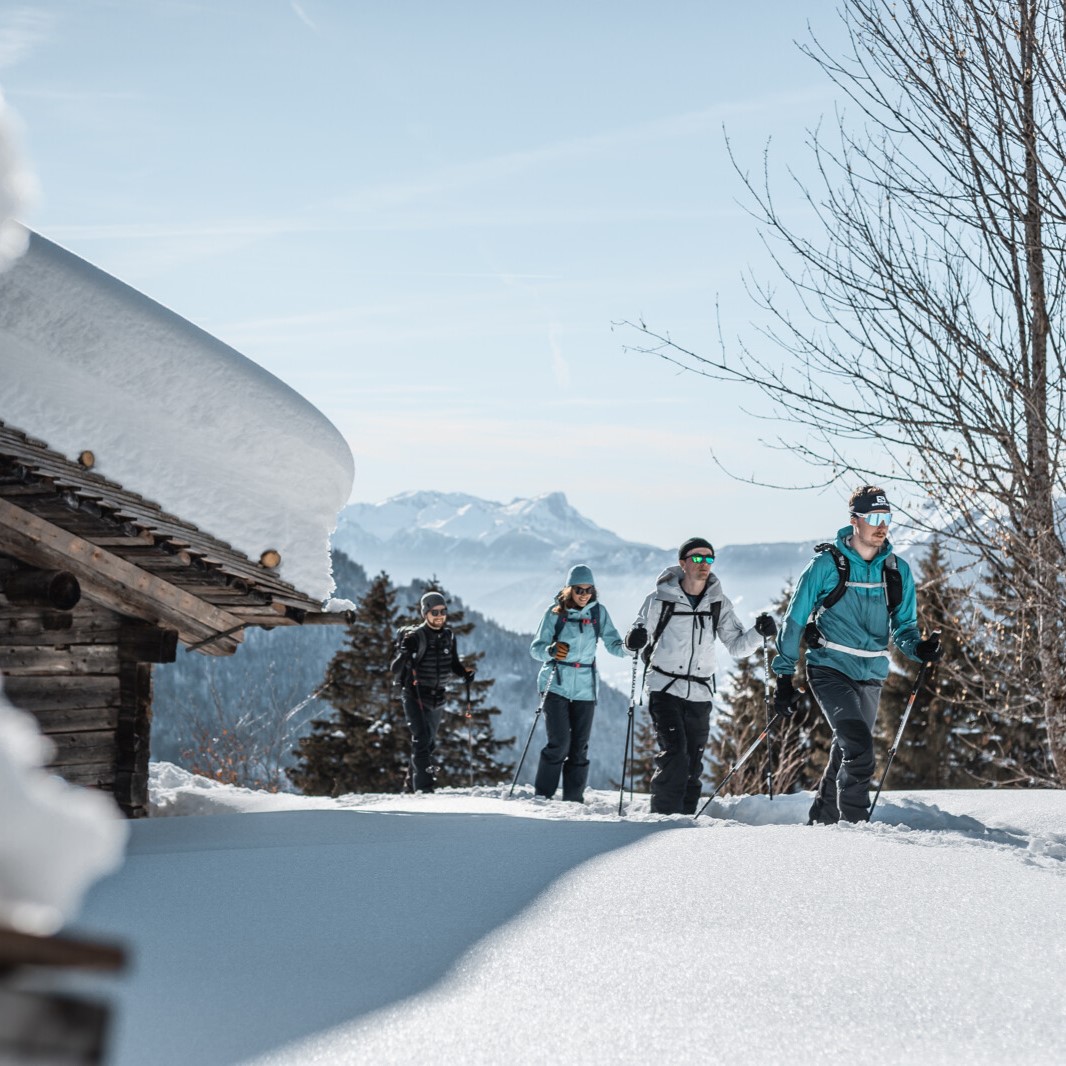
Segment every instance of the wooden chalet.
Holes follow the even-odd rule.
[[[278,553],[267,551],[256,561],[145,498],[93,472],[90,452],[73,461],[14,427],[0,421],[0,672],[8,701],[33,714],[56,748],[51,768],[68,781],[109,791],[128,817],[146,815],[152,708],[152,665],[173,661],[180,650],[210,655],[232,655],[247,628],[344,622],[345,615],[321,613],[320,605],[278,577]]]

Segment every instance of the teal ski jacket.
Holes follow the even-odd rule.
[[[848,560],[850,568],[849,584],[842,598],[817,618],[818,628],[827,642],[838,647],[807,648],[807,665],[831,668],[855,680],[883,680],[889,675],[889,638],[903,654],[917,662],[922,661],[915,653],[915,646],[922,637],[917,625],[915,586],[909,565],[897,555],[896,562],[902,583],[902,600],[890,617],[884,579],[884,562],[893,550],[887,539],[877,554],[869,563],[850,547],[851,525],[838,530],[836,546]],[[838,572],[830,551],[817,554],[801,574],[787,609],[771,670],[777,675],[790,675],[795,672],[805,627],[817,609],[837,586]]]
[[[594,665],[597,647],[597,641],[591,613],[596,600],[579,610],[561,608],[557,596],[555,603],[545,611],[537,633],[530,646],[531,657],[544,663],[538,675],[538,691],[543,693],[551,676],[551,691],[558,693],[568,700],[595,700],[597,693]],[[600,636],[606,649],[610,654],[621,657],[628,655],[622,640],[605,607],[601,603],[598,607],[600,620]],[[554,660],[548,658],[548,646],[556,639],[554,635],[559,616],[556,607],[566,611],[566,621],[557,639],[570,645],[567,657],[553,669]]]

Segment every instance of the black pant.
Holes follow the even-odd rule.
[[[596,701],[568,700],[559,693],[549,692],[544,701],[544,711],[548,742],[542,750],[535,780],[535,794],[550,798],[556,793],[561,772],[564,801],[582,802],[589,771],[588,748]]]
[[[865,821],[869,818],[870,784],[875,768],[873,730],[883,683],[879,681],[858,681],[828,667],[809,667],[807,674],[809,685],[833,732],[830,755],[809,814],[811,822],[833,824],[842,817],[849,822]]]
[[[711,702],[686,700],[666,692],[652,692],[649,697],[649,710],[653,721],[659,750],[654,758],[655,769],[651,782],[651,812],[667,814],[682,813],[695,814],[702,788],[703,753],[708,740]]]
[[[433,792],[435,785],[432,761],[436,745],[436,736],[443,716],[445,693],[443,689],[426,689],[415,686],[406,686],[402,691],[402,701],[404,713],[412,738],[412,749],[409,772],[409,783],[412,791]]]

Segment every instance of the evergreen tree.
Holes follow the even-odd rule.
[[[954,579],[938,540],[934,540],[916,570],[919,627],[926,634],[939,629],[944,653],[941,662],[930,669],[916,699],[891,767],[892,788],[949,788],[1052,784],[1053,770],[1046,741],[1046,723],[1031,686],[1039,677],[1032,634],[1032,619],[999,591],[1012,586],[994,575],[977,603],[972,603]],[[879,765],[883,767],[920,667],[894,651],[893,668],[884,686],[878,724]]]
[[[773,759],[773,787],[776,794],[815,788],[827,761],[831,735],[812,696],[806,692],[805,649],[801,653],[794,676],[794,685],[802,695],[791,718],[775,726],[769,745],[765,739],[763,744],[733,776],[720,794],[739,795],[766,791],[768,759]],[[724,780],[734,762],[744,754],[767,725],[762,650],[740,661],[728,691],[724,693],[708,749],[708,770],[704,778],[713,788]],[[791,587],[786,587],[773,612],[780,620],[791,597]]]
[[[963,737],[975,717],[971,688],[962,681],[966,670],[960,668],[971,657],[961,616],[964,606],[962,591],[952,582],[939,540],[933,540],[924,559],[915,566],[914,574],[918,597],[918,625],[924,636],[939,630],[944,659],[929,669],[914,704],[892,764],[891,787],[901,789],[929,789],[963,787],[973,782],[962,769],[967,760]],[[883,687],[875,737],[879,768],[884,766],[921,666],[893,649],[890,672]]]
[[[976,786],[1007,785],[1018,787],[1062,787],[1062,780],[1051,759],[1043,701],[1043,687],[1038,656],[1037,625],[1033,603],[1015,593],[1022,581],[1014,572],[1021,564],[1007,557],[993,565],[977,600],[979,609],[972,612],[977,621],[974,645],[962,664],[971,683],[973,711],[964,738],[969,754],[964,768]]]
[[[393,656],[398,620],[394,594],[385,571],[379,574],[357,604],[352,622],[347,626],[346,639],[329,664],[322,696],[336,711],[335,717],[311,720],[311,732],[299,740],[294,752],[297,763],[286,771],[295,786],[305,794],[337,796],[353,792],[401,792],[408,765],[409,736],[400,703],[394,693],[388,665]]]

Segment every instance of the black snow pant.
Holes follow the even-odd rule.
[[[678,813],[695,814],[702,789],[703,754],[709,735],[710,701],[690,701],[666,692],[652,692],[649,696],[649,710],[654,726],[659,749],[654,758],[655,767],[650,786],[650,810],[654,813],[673,814]]]
[[[830,668],[811,666],[807,672],[808,683],[833,733],[829,759],[808,815],[811,823],[834,824],[842,818],[850,822],[867,821],[869,816],[870,784],[875,768],[873,733],[883,682],[878,680],[858,681]]]
[[[411,733],[412,747],[408,775],[408,785],[412,791],[432,792],[435,787],[434,767],[432,761],[436,746],[436,738],[443,714],[445,695],[444,689],[429,689],[408,685],[402,689],[402,704],[406,720]]]
[[[582,803],[589,771],[588,748],[595,707],[594,700],[568,700],[557,692],[548,692],[543,705],[548,741],[541,753],[535,780],[535,791],[537,795],[550,798],[556,793],[561,773],[564,801]]]

